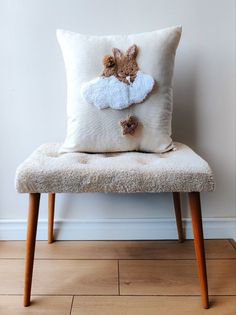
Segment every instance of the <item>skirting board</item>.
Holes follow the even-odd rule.
[[[174,219],[158,219],[104,219],[82,220],[55,220],[54,231],[55,239],[60,240],[126,240],[177,239],[176,223]],[[203,221],[204,235],[206,239],[229,238],[236,240],[236,218],[204,218]],[[0,240],[25,240],[27,220],[0,220]],[[40,220],[38,224],[37,239],[40,240],[47,240],[47,220]],[[183,222],[186,238],[191,239],[193,238],[192,234],[191,219],[184,219]]]

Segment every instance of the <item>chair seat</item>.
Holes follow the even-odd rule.
[[[52,192],[56,193],[79,192],[117,192],[121,193],[148,192],[171,192],[212,191],[214,188],[214,181],[212,172],[207,162],[205,161],[187,146],[180,143],[175,143],[176,150],[161,154],[151,153],[134,152],[94,154],[90,153],[72,153],[58,154],[60,144],[43,144],[30,155],[18,168],[16,174],[16,188],[19,193],[45,193]]]

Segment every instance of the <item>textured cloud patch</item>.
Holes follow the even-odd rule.
[[[106,77],[98,77],[84,84],[81,89],[82,96],[88,103],[93,105],[100,109],[110,108],[120,110],[124,109],[135,103],[139,103],[143,101],[151,91],[154,85],[154,79],[150,75],[146,74],[139,70],[133,83],[127,84],[120,81],[114,76]]]

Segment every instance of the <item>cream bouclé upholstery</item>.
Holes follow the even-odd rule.
[[[207,162],[205,161],[187,146],[180,143],[175,143],[175,150],[163,154],[135,152],[93,154],[89,153],[71,153],[59,154],[60,144],[43,144],[30,155],[18,168],[16,174],[16,188],[18,192],[25,193],[45,193],[52,192],[56,193],[77,192],[118,192],[122,193],[147,192],[171,192],[212,191],[214,188],[214,181],[212,172]]]

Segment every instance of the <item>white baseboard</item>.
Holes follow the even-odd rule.
[[[55,238],[59,240],[136,240],[141,239],[145,240],[152,239],[177,239],[176,224],[174,219],[95,219],[91,220],[55,220]],[[236,240],[236,218],[203,218],[204,235],[206,239],[229,238],[232,238]],[[0,240],[25,240],[26,234],[26,220],[0,220]],[[37,239],[40,240],[47,240],[47,220],[40,220],[38,224]],[[183,222],[187,240],[188,239],[192,239],[192,231],[190,219],[184,219]]]

